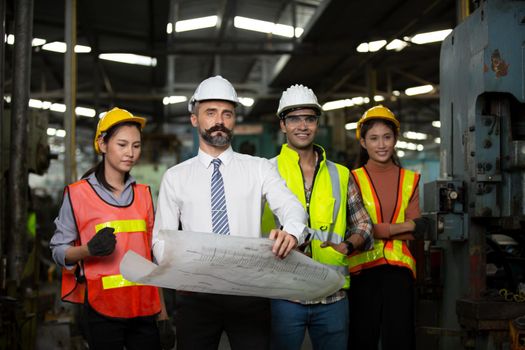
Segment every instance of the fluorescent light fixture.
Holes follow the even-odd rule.
[[[348,130],[355,130],[357,127],[357,122],[353,122],[345,124],[345,129]]]
[[[15,38],[13,34],[9,34],[8,36],[7,34],[7,39],[3,39],[8,43],[6,44],[13,45],[15,41]]]
[[[299,37],[304,31],[304,29],[299,27],[295,28],[292,26],[274,23],[272,22],[260,20],[239,16],[234,16],[234,25],[236,28],[260,32],[265,33],[269,33],[290,38],[294,37]]]
[[[4,101],[5,99],[6,103],[10,103],[11,101],[11,96],[9,95],[4,95]]]
[[[67,50],[67,44],[63,42],[56,41],[54,42],[48,43],[43,45],[42,48],[43,50],[55,52],[60,53],[65,53]],[[82,45],[76,45],[75,48],[75,52],[78,53],[87,53],[91,52],[91,47]]]
[[[357,52],[363,53],[367,53],[369,51],[369,47],[368,43],[361,43],[361,45],[360,43],[356,49]]]
[[[58,103],[54,103],[50,106],[50,110],[56,112],[64,113],[66,111],[66,107],[65,104]]]
[[[47,41],[45,39],[37,38],[33,38],[32,41],[32,46],[40,46],[44,45]]]
[[[172,96],[167,96],[163,98],[163,103],[164,105],[173,104],[179,103],[187,101],[187,97],[185,96],[176,95]]]
[[[399,150],[397,151],[397,155],[399,158],[403,158],[405,156],[405,152],[403,150]]]
[[[393,90],[392,93],[394,96],[400,96],[401,95],[400,91],[396,90]]]
[[[101,112],[99,115],[99,119],[103,118],[107,112]]]
[[[434,90],[434,87],[431,85],[422,85],[424,86],[419,86],[408,88],[405,90],[405,94],[408,96],[418,95],[421,94],[425,94],[430,92]]]
[[[437,137],[434,139],[434,143],[439,144],[441,143],[441,141],[440,137]]]
[[[150,66],[155,67],[157,63],[157,59],[152,57],[133,54],[119,53],[107,53],[105,54],[100,54],[98,58],[102,59],[122,63],[132,64],[146,66]]]
[[[383,96],[379,95],[375,95],[374,97],[374,101],[376,102],[380,102],[385,100],[385,98]]]
[[[365,98],[359,96],[357,97],[353,97],[351,100],[354,105],[363,105],[361,104],[365,103]]]
[[[410,38],[410,41],[416,44],[425,44],[435,42],[443,41],[452,31],[452,29],[445,29],[447,30],[443,30],[417,34]]]
[[[349,99],[344,99],[342,100],[337,100],[328,102],[324,104],[323,103],[322,109],[325,111],[333,110],[352,106],[355,104]]]
[[[364,103],[368,104],[370,102],[370,98],[368,97],[364,97],[363,100]]]
[[[416,147],[417,151],[422,151],[424,150],[424,146],[421,144],[417,144],[417,149]]]
[[[191,19],[178,21],[175,24],[175,32],[180,32],[196,30],[200,29],[213,27],[217,25],[218,21],[218,17],[215,15],[211,16],[203,17]]]
[[[171,34],[173,31],[173,25],[172,23],[168,23],[166,28],[166,32],[169,34]]]
[[[41,109],[43,108],[43,102],[40,100],[34,99],[30,99],[28,103],[28,106],[32,108],[36,108]]]
[[[395,39],[389,43],[386,47],[386,50],[391,50],[400,51],[405,48],[408,44],[404,41],[397,39]]]
[[[62,129],[58,129],[57,131],[56,129],[56,134],[54,134],[58,137],[65,137],[66,135],[66,131]]]
[[[401,141],[397,141],[396,145],[395,147],[404,149],[413,150],[417,150],[418,146],[419,145],[411,142]]]
[[[47,135],[49,136],[53,136],[55,135],[57,130],[54,128],[47,128]]]
[[[377,41],[369,42],[369,50],[370,52],[374,52],[378,51],[384,46],[388,43],[387,42],[386,40],[379,40]]]
[[[76,107],[75,110],[76,115],[81,116],[89,117],[91,118],[95,117],[96,113],[96,112],[94,109],[85,107]]]
[[[356,49],[357,51],[362,53],[371,52],[375,52],[379,50],[384,46],[386,45],[387,41],[385,40],[377,40],[379,41],[374,41],[366,43],[361,43]]]
[[[438,120],[436,121],[432,121],[432,126],[438,128],[442,127],[441,126],[441,122]]]
[[[238,97],[239,102],[244,106],[246,107],[250,107],[254,104],[255,100],[253,98],[245,97]]]
[[[15,39],[14,35],[13,34],[9,34],[4,36],[4,42],[7,42],[8,45],[14,45]],[[46,41],[45,39],[37,38],[33,38],[32,41],[32,46],[40,46],[46,43]]]
[[[411,131],[406,131],[408,132],[404,132],[403,135],[405,138],[417,140],[426,140],[428,137],[428,135],[424,133],[417,132]]]

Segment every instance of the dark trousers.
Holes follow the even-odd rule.
[[[351,283],[349,291],[349,313],[350,317],[349,350],[377,350],[381,339],[381,350],[410,350],[415,349],[414,314],[414,282],[410,269],[389,265],[382,265],[362,271],[359,275],[351,276]]]
[[[198,293],[178,291],[176,295],[176,308],[175,321],[177,341],[177,349],[182,350],[189,349],[194,350],[217,350],[222,333],[226,332],[232,349],[246,350],[269,349],[271,326],[270,303],[268,299],[253,297]]]
[[[159,333],[156,323],[156,316],[138,317],[127,319],[106,317],[98,313],[94,310],[86,303],[83,309],[83,319],[86,325],[86,335],[90,350],[118,350],[126,348],[126,350],[161,349]]]

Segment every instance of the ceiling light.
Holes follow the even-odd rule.
[[[397,151],[397,155],[399,158],[403,158],[405,156],[405,152],[401,150],[399,150]]]
[[[424,150],[424,146],[421,144],[417,144],[417,151],[423,151]]]
[[[54,128],[47,128],[47,135],[49,136],[53,136],[55,135],[57,130]]]
[[[401,141],[397,141],[395,147],[404,149],[413,150],[417,150],[419,145],[411,142]]]
[[[250,107],[254,104],[254,100],[253,98],[245,97],[238,97],[239,102],[246,107]]]
[[[393,90],[392,93],[394,96],[400,96],[401,95],[400,91],[396,90]]]
[[[95,117],[96,113],[96,112],[94,109],[85,107],[76,107],[75,110],[76,115],[79,116],[83,116],[92,118]]]
[[[163,103],[164,105],[173,104],[179,103],[187,101],[187,96],[175,95],[173,96],[167,96],[163,98]]]
[[[54,42],[48,43],[43,45],[42,48],[43,50],[61,53],[65,53],[67,50],[67,44],[63,42],[56,41]],[[78,53],[87,53],[91,52],[91,48],[88,46],[80,45],[76,45],[75,48],[75,52]]]
[[[430,92],[434,90],[434,87],[431,85],[422,85],[424,86],[420,86],[408,88],[405,90],[405,94],[409,96],[417,95],[421,94],[425,94]]]
[[[50,109],[51,111],[64,113],[66,110],[66,106],[64,104],[58,103],[53,103],[50,107]]]
[[[377,41],[369,42],[369,51],[371,52],[375,52],[379,50],[384,46],[386,45],[387,41],[385,40],[379,40]]]
[[[417,132],[411,131],[406,131],[408,132],[404,132],[403,135],[405,138],[417,140],[426,140],[428,137],[428,135],[424,133]]]
[[[166,28],[166,32],[169,34],[171,34],[173,31],[173,25],[172,23],[168,23]]]
[[[405,48],[408,44],[404,41],[397,39],[395,39],[389,43],[386,47],[386,50],[391,50],[400,51]]]
[[[380,102],[385,100],[384,96],[379,95],[375,95],[374,97],[374,101],[376,102]]]
[[[361,43],[361,45],[360,43],[356,49],[357,52],[363,53],[367,53],[369,51],[369,47],[368,43]]]
[[[384,46],[387,44],[386,40],[377,40],[379,41],[374,41],[366,43],[361,43],[356,49],[357,51],[362,53],[371,52],[375,52],[379,50]]]
[[[365,99],[363,97],[357,96],[359,97],[355,97],[351,99],[352,103],[356,105],[360,105],[364,103],[365,103]]]
[[[4,36],[4,42],[7,42],[8,45],[13,45],[15,41],[15,38],[13,34],[9,34]],[[37,38],[33,38],[32,41],[32,46],[40,46],[46,43],[46,41],[45,39]]]
[[[150,66],[155,67],[157,63],[157,59],[152,57],[133,54],[119,53],[114,53],[112,54],[108,53],[106,54],[100,54],[98,58],[102,59],[122,63],[132,64],[146,66]]]
[[[410,41],[416,44],[423,44],[442,41],[452,32],[452,29],[445,29],[447,30],[443,30],[430,32],[418,34],[410,38]]]
[[[442,127],[441,126],[441,122],[439,120],[437,121],[432,121],[432,126],[438,128]]]
[[[234,25],[236,28],[260,32],[265,33],[269,33],[290,38],[294,37],[299,37],[305,30],[296,26],[295,30],[293,26],[274,23],[267,21],[258,20],[240,16],[234,16]]]
[[[66,131],[62,129],[58,129],[57,131],[56,129],[56,136],[59,137],[65,137],[66,135]]]
[[[439,144],[441,143],[441,141],[440,137],[437,137],[434,139],[434,143]]]
[[[175,32],[180,32],[196,30],[206,28],[215,27],[218,22],[218,16],[215,15],[211,16],[203,17],[191,19],[178,21],[175,24]]]
[[[353,122],[345,124],[345,129],[348,130],[355,130],[357,127],[357,122]]]
[[[324,104],[323,103],[322,109],[325,111],[333,110],[352,106],[355,104],[349,99],[345,99],[343,100],[337,100],[328,102]]]

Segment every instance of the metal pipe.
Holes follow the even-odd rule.
[[[75,112],[76,102],[77,66],[75,49],[77,33],[76,30],[77,25],[76,21],[77,17],[77,0],[65,0],[65,39],[67,46],[67,51],[65,55],[64,76],[64,96],[66,108],[64,115],[64,126],[66,133],[65,142],[64,177],[65,185],[76,181],[77,176],[76,171],[76,161],[75,157],[76,151],[76,116]]]
[[[468,0],[457,0],[456,3],[456,21],[458,25],[462,22],[469,16],[470,12],[470,1]]]
[[[28,105],[30,90],[30,74],[32,49],[31,45],[32,39],[33,13],[33,0],[20,0],[15,2],[15,33],[16,41],[14,47],[14,64],[11,121],[10,163],[8,181],[9,223],[8,221],[9,233],[7,242],[8,260],[8,279],[15,281],[19,286],[26,258],[26,232],[28,185],[27,151],[28,135],[27,129],[28,121]]]

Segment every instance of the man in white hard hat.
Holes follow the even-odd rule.
[[[275,241],[271,250],[278,258],[285,258],[291,250],[304,241],[306,213],[296,198],[286,187],[276,170],[268,160],[233,152],[231,144],[236,115],[235,108],[239,102],[234,88],[228,81],[220,76],[214,76],[200,83],[189,103],[192,124],[199,132],[199,151],[197,156],[167,170],[161,184],[153,233],[154,254],[158,261],[162,259],[163,242],[157,238],[160,229],[177,229],[180,223],[184,231],[203,232],[213,232],[218,234],[253,237],[260,237],[261,208],[264,200],[268,201],[284,228],[272,230],[269,237]],[[217,349],[223,330],[227,333],[232,349],[268,349],[270,342],[270,301],[264,298],[177,291],[175,319],[178,349]]]
[[[340,272],[346,277],[346,283],[341,290],[320,300],[272,300],[272,349],[300,350],[307,328],[314,349],[346,349],[349,329],[347,290],[349,286],[349,276],[346,257],[356,250],[369,249],[373,246],[370,218],[361,200],[358,189],[349,175],[349,170],[345,167],[327,160],[324,149],[319,145],[313,143],[318,130],[321,108],[313,91],[304,85],[293,85],[282,93],[277,113],[280,120],[280,128],[286,135],[288,143],[282,146],[280,154],[271,160],[275,164],[290,190],[296,195],[309,215],[308,223],[310,235],[305,243],[298,247],[315,260]],[[266,206],[263,222],[263,231],[267,232],[278,225]]]

